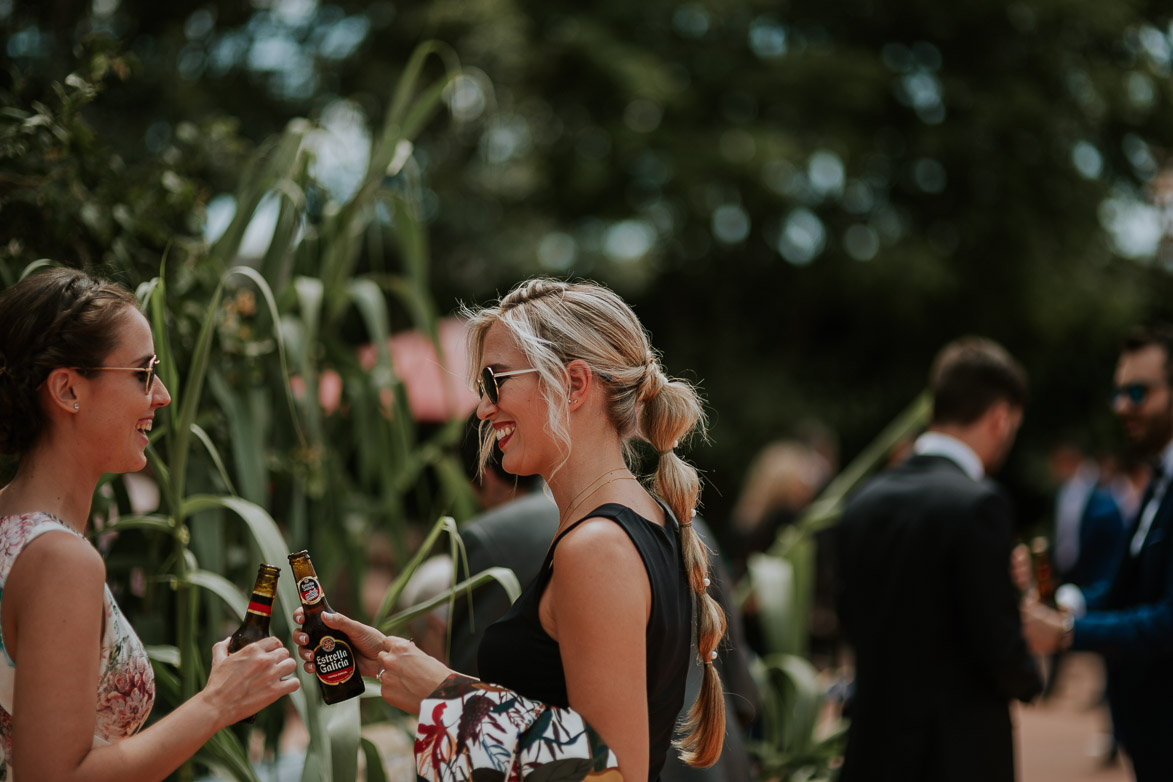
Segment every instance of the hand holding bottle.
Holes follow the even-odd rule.
[[[297,690],[299,686],[297,678],[291,675],[296,671],[296,664],[290,653],[277,638],[268,637],[251,644],[230,655],[228,651],[228,638],[217,643],[212,648],[212,665],[207,684],[200,695],[207,700],[221,720],[223,727],[247,718],[280,698]]]
[[[326,627],[339,631],[349,637],[352,644],[359,672],[362,676],[375,677],[380,667],[378,655],[383,649],[383,644],[386,636],[376,628],[360,623],[334,611],[325,611],[320,615]],[[300,629],[295,631],[292,636],[294,642],[299,646],[298,655],[305,661],[304,670],[309,673],[315,673],[313,649],[309,645],[309,635]],[[305,614],[303,608],[299,607],[293,611],[293,621],[299,628],[304,624]]]
[[[1010,569],[1011,581],[1021,594],[1027,594],[1031,589],[1033,584],[1032,565],[1030,551],[1025,544],[1018,544],[1011,550]]]
[[[421,651],[409,640],[395,636],[387,636],[375,628],[361,623],[335,612],[324,612],[321,616],[326,626],[344,633],[351,640],[360,672],[364,675],[378,677],[381,687],[381,695],[385,702],[408,713],[417,714],[422,700],[436,690],[444,680],[453,673],[448,667]],[[295,630],[292,640],[299,645],[298,654],[304,661],[304,667],[307,672],[314,672],[313,651],[308,645],[308,634]],[[300,625],[304,617],[300,608],[294,611],[293,621]]]
[[[1031,651],[1036,654],[1052,654],[1065,648],[1071,643],[1071,624],[1067,615],[1042,603],[1032,595],[1020,605],[1023,634]]]
[[[323,615],[332,612],[307,550],[288,555],[295,576],[301,604],[299,625],[305,638],[304,642],[298,642],[310,651],[313,666],[305,668],[317,677],[323,701],[328,704],[335,704],[362,695],[365,689],[352,640],[343,632],[324,624]]]

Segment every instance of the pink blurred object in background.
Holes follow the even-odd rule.
[[[395,374],[404,384],[413,420],[421,422],[442,422],[457,418],[465,418],[475,409],[478,399],[465,383],[467,354],[464,322],[453,316],[439,321],[439,339],[445,360],[442,364],[434,344],[425,334],[416,330],[403,331],[389,338],[388,346]],[[332,415],[339,409],[342,397],[342,379],[335,370],[327,368],[320,371],[318,392],[319,402],[326,415]],[[373,343],[359,347],[357,352],[361,366],[367,371],[373,370],[376,362],[376,350]],[[299,399],[304,399],[306,393],[305,380],[298,375],[290,378],[291,391]],[[382,400],[385,411],[390,413],[392,400],[389,392],[384,392]]]
[[[401,332],[391,337],[388,344],[395,372],[405,385],[409,406],[414,419],[423,422],[438,422],[467,417],[476,406],[478,398],[465,381],[467,356],[464,321],[450,316],[439,321],[439,340],[444,357],[442,364],[434,344],[425,334],[415,330]],[[375,361],[375,348],[369,345],[360,348],[359,355],[362,366],[367,369],[373,368]]]

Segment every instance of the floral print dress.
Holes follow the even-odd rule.
[[[419,782],[537,782],[622,782],[615,755],[583,718],[571,709],[546,705],[505,688],[453,673],[421,705],[414,750]]]
[[[96,705],[96,720],[93,746],[108,744],[132,735],[146,720],[151,710],[155,695],[154,674],[145,650],[106,587],[104,595],[105,629],[100,648],[100,663]],[[13,563],[28,543],[47,531],[63,531],[77,535],[71,528],[44,512],[0,517],[0,612],[3,605],[3,588]],[[6,648],[0,631],[0,736],[0,782],[15,780],[10,761],[12,754],[13,704],[15,665]]]

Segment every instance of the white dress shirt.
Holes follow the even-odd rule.
[[[984,480],[985,474],[983,465],[977,454],[965,443],[949,435],[934,431],[929,431],[920,435],[914,443],[913,452],[919,455],[933,455],[946,457],[960,466],[966,474],[976,481]]]

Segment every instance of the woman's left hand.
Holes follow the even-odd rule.
[[[387,636],[383,644],[384,650],[378,656],[380,670],[377,675],[381,685],[381,696],[389,704],[409,713],[418,714],[422,700],[431,694],[454,672],[446,666],[418,649],[411,641],[395,636]]]

